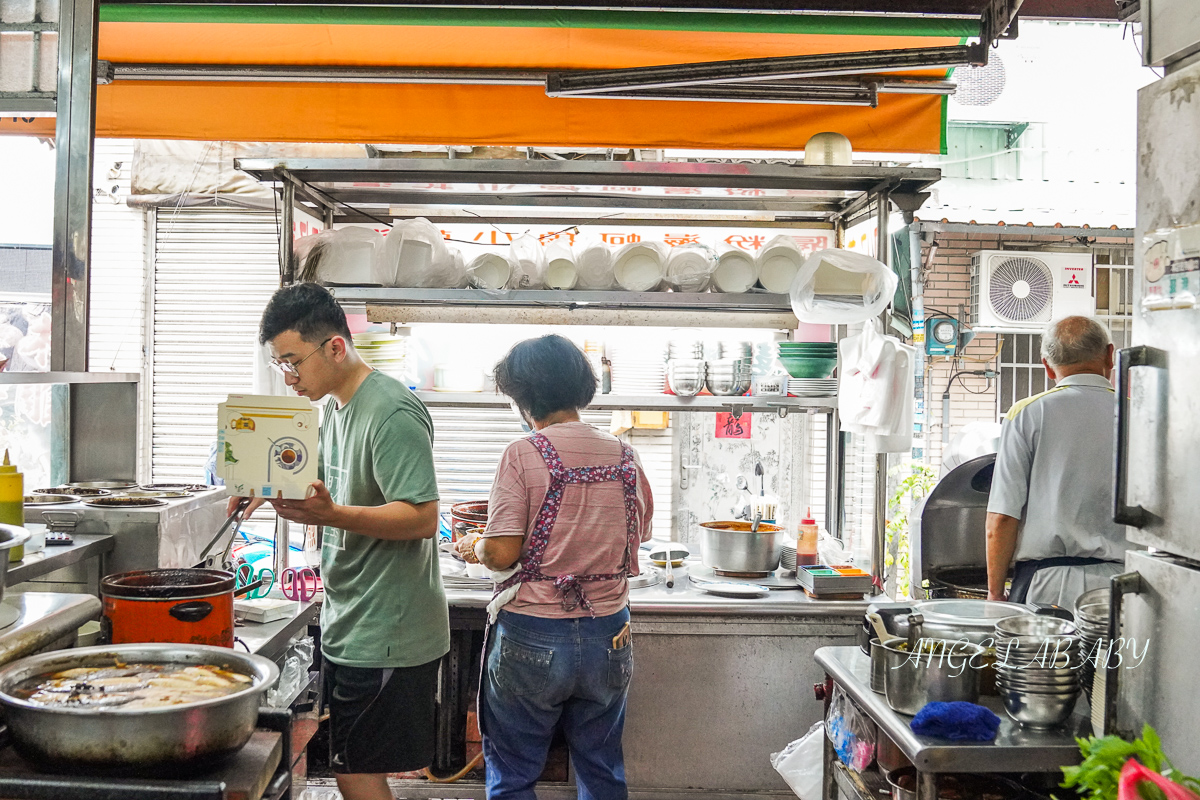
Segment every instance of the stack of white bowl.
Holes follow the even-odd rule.
[[[1072,714],[1080,693],[1080,640],[1074,624],[1054,617],[1027,614],[1003,619],[996,622],[997,688],[1008,714],[1022,726],[1042,729],[1055,727],[1066,722]]]
[[[718,359],[753,359],[754,355],[754,345],[750,342],[741,341],[737,342],[731,342],[723,341],[718,343]]]
[[[712,395],[725,396],[741,396],[749,389],[752,377],[752,359],[748,357],[743,358],[725,358],[708,361],[706,367],[706,386]]]
[[[677,337],[671,339],[668,343],[668,360],[685,359],[704,359],[704,342],[698,338]]]
[[[666,385],[666,346],[624,345],[615,346],[612,350],[612,393],[628,395],[662,394]]]
[[[353,335],[353,342],[356,350],[367,365],[399,380],[406,385],[411,385],[412,373],[412,362],[410,350],[410,337],[398,336],[382,332],[360,332]]]

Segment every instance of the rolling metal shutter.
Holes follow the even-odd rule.
[[[160,208],[155,221],[155,260],[152,277],[151,363],[149,381],[152,387],[150,436],[152,477],[157,482],[202,480],[210,447],[216,436],[216,407],[229,393],[252,392],[254,355],[261,312],[279,283],[277,222],[274,213],[242,210]]]
[[[430,408],[435,428],[434,459],[442,505],[446,509],[453,503],[487,499],[501,455],[509,444],[524,434],[515,414],[508,410],[464,408],[460,409]],[[651,484],[655,502],[654,528],[656,537],[669,538],[672,521],[672,440],[670,429],[662,430],[636,430],[623,438],[636,448]],[[609,426],[611,412],[583,412],[582,420],[606,431]]]

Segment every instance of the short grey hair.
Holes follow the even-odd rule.
[[[1096,319],[1082,316],[1069,316],[1053,322],[1048,326],[1043,334],[1041,344],[1041,356],[1053,367],[1070,366],[1103,358],[1108,347],[1111,343],[1111,336],[1106,326]]]

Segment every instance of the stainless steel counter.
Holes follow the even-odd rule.
[[[114,536],[103,534],[74,534],[72,545],[60,546],[49,546],[36,553],[27,553],[21,562],[9,565],[6,580],[9,587],[41,577],[71,565],[110,553],[114,549],[115,541]]]
[[[244,622],[239,621],[235,628],[235,639],[245,644],[249,651],[271,659],[275,658],[283,651],[294,636],[319,620],[320,604],[319,599],[307,602],[296,602],[292,615],[286,618],[266,623]]]
[[[959,742],[915,735],[909,727],[912,717],[892,711],[883,695],[870,691],[870,659],[857,647],[824,647],[815,652],[816,661],[898,747],[921,772],[1054,772],[1063,766],[1077,764],[1081,760],[1076,738],[1090,735],[1091,729],[1086,702],[1082,698],[1066,727],[1046,732],[1019,727],[1005,712],[998,697],[982,696],[978,703],[989,708],[1000,717],[1001,723],[997,738],[991,742]]]
[[[860,623],[867,606],[875,598],[865,598],[861,600],[819,600],[808,597],[802,589],[772,591],[769,596],[753,598],[734,598],[717,596],[701,590],[688,578],[688,564],[699,563],[694,559],[675,569],[675,586],[668,589],[664,583],[630,591],[630,608],[633,615],[766,617],[776,619],[783,617],[802,617],[833,618],[856,617]],[[451,608],[484,608],[491,599],[491,590],[475,590],[447,589],[446,594]]]
[[[821,647],[852,644],[869,601],[827,601],[810,599],[801,589],[772,591],[768,597],[736,599],[705,593],[689,580],[686,567],[677,569],[674,589],[662,584],[629,591],[636,657],[623,740],[631,796],[789,792],[787,785],[770,766],[769,756],[804,734],[822,716],[822,706],[813,696],[812,685],[824,681],[824,673],[812,656]],[[491,591],[448,590],[452,625],[480,625]]]
[[[70,646],[74,643],[74,635],[80,626],[99,617],[101,610],[101,601],[92,595],[80,594],[30,592],[26,593],[5,593],[3,605],[15,607],[20,614],[16,622],[0,631],[0,664],[4,664],[55,645]]]

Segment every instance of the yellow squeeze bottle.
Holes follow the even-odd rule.
[[[24,513],[23,474],[19,472],[17,466],[10,464],[9,453],[6,448],[3,463],[0,467],[0,523],[18,526],[24,526]],[[9,562],[14,563],[23,560],[24,554],[24,545],[20,545],[9,550]]]

